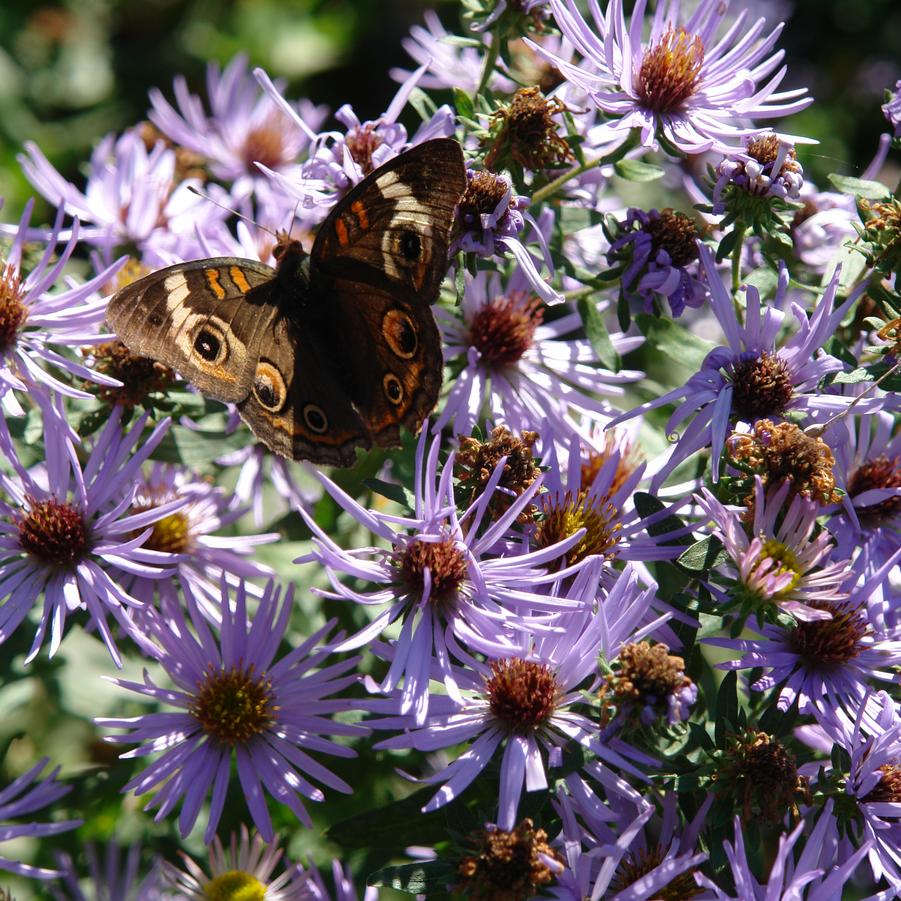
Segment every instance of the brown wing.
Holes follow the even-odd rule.
[[[277,314],[275,270],[258,262],[233,258],[215,258],[175,265],[151,274],[123,288],[108,302],[107,319],[122,341],[135,353],[160,361],[179,372],[206,396],[227,402],[236,402],[245,398],[251,389],[260,348]]]

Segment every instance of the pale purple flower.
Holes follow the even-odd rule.
[[[22,414],[21,407],[9,390],[31,393],[37,391],[46,394],[48,390],[70,397],[91,399],[92,395],[60,380],[51,370],[58,370],[78,379],[87,379],[104,386],[119,386],[119,381],[93,371],[61,351],[109,339],[99,331],[105,315],[107,300],[98,291],[117,274],[125,260],[118,260],[81,285],[67,278],[64,289],[57,290],[63,272],[78,242],[78,222],[73,225],[70,238],[60,247],[60,235],[64,211],[60,209],[47,239],[47,246],[35,266],[25,275],[22,271],[22,250],[28,234],[33,200],[29,200],[16,230],[5,261],[0,266],[0,390],[5,411],[10,414]]]
[[[452,423],[455,434],[469,435],[474,425],[487,417],[516,431],[548,427],[563,438],[581,430],[580,416],[604,422],[614,410],[599,395],[623,396],[623,384],[639,380],[643,373],[632,370],[609,371],[601,365],[596,352],[586,337],[564,337],[582,329],[582,318],[575,310],[544,324],[542,303],[530,292],[531,282],[519,268],[505,281],[498,273],[481,271],[472,278],[468,277],[459,311],[435,310],[443,334],[445,359],[453,369],[462,363],[463,367],[451,382],[444,407],[436,423],[436,431]],[[641,344],[644,338],[615,332],[610,337],[616,351],[623,355]]]
[[[71,791],[71,787],[58,782],[56,778],[59,772],[59,766],[42,778],[38,776],[50,760],[45,756],[29,770],[0,789],[0,843],[23,837],[35,838],[59,834],[78,827],[83,821],[79,819],[45,823],[41,823],[30,820],[31,815],[42,808],[52,804]],[[56,870],[35,867],[0,856],[0,870],[31,878],[50,879],[60,875]],[[23,817],[28,818],[27,822],[9,822]]]
[[[748,120],[782,117],[799,111],[812,102],[804,89],[776,92],[787,68],[778,68],[784,53],[771,52],[783,27],[781,23],[766,35],[764,18],[746,25],[747,11],[742,11],[721,37],[716,37],[729,5],[718,0],[701,0],[692,13],[683,15],[679,0],[656,7],[647,40],[641,40],[646,17],[646,0],[638,0],[627,26],[622,0],[611,0],[603,14],[598,3],[591,4],[591,23],[585,20],[575,0],[550,0],[557,26],[585,58],[586,66],[573,65],[527,40],[535,50],[555,64],[566,78],[585,90],[593,102],[614,120],[604,128],[625,142],[632,128],[637,129],[642,146],[692,154],[713,150],[726,154],[734,150],[740,137],[758,130],[747,125]]]
[[[220,533],[239,520],[247,510],[240,503],[236,494],[229,495],[223,488],[197,478],[183,467],[154,463],[150,473],[137,484],[131,510],[141,512],[182,500],[181,506],[153,524],[143,547],[177,556],[176,569],[167,580],[136,578],[122,580],[134,597],[149,605],[158,598],[159,609],[165,612],[180,603],[180,592],[210,619],[215,620],[220,616],[221,592],[219,586],[222,576],[232,588],[245,579],[270,579],[275,575],[272,569],[253,560],[251,556],[256,546],[278,540],[278,533],[229,535]]]
[[[714,482],[719,478],[722,452],[733,422],[752,423],[761,418],[777,418],[789,411],[810,415],[839,413],[851,403],[851,397],[817,392],[819,383],[827,374],[842,370],[842,363],[822,349],[858,295],[853,294],[836,309],[834,305],[841,270],[835,272],[810,316],[797,303],[790,304],[796,330],[786,339],[781,337],[788,319],[782,308],[788,288],[788,272],[781,267],[775,301],[764,305],[756,286],[745,285],[744,324],[739,320],[735,304],[720,278],[710,249],[698,245],[710,289],[711,307],[729,344],[710,350],[699,371],[684,384],[615,418],[611,425],[667,404],[678,404],[666,426],[666,434],[678,434],[677,429],[689,420],[667,465],[657,474],[657,486],[680,463],[702,449],[710,447]],[[881,406],[879,399],[870,398],[862,402],[860,412],[869,412]],[[764,375],[770,387],[765,394],[752,388]]]
[[[242,897],[260,899],[264,901],[302,901],[311,897],[306,890],[308,878],[300,865],[284,863],[280,874],[274,875],[283,855],[283,849],[271,839],[267,840],[255,832],[251,840],[246,824],[241,824],[240,838],[233,832],[227,847],[217,835],[208,846],[209,874],[187,854],[181,852],[184,869],[179,868],[167,862],[163,864],[162,878],[170,892],[174,891],[179,901],[208,901],[213,897],[234,898]]]
[[[619,236],[613,241],[606,255],[609,266],[624,265],[621,281],[625,294],[637,294],[643,301],[643,312],[655,313],[655,297],[668,301],[673,318],[681,316],[687,306],[694,308],[701,306],[707,297],[707,288],[699,279],[695,233],[685,235],[685,221],[691,221],[672,210],[659,211],[655,209],[646,211],[630,207],[624,221],[618,224]]]
[[[711,532],[722,542],[730,561],[728,581],[723,589],[711,585],[707,586],[719,602],[750,612],[764,613],[769,605],[774,605],[805,621],[830,618],[827,605],[840,605],[848,596],[846,583],[849,573],[849,560],[833,562],[831,558],[832,540],[828,533],[817,529],[818,503],[797,494],[786,510],[786,501],[792,484],[787,480],[765,494],[759,475],[755,480],[754,521],[746,528],[739,509],[727,509],[706,487],[694,498],[713,525]]]
[[[426,66],[425,71],[418,83],[422,89],[435,89],[458,88],[472,95],[478,87],[484,66],[484,57],[489,47],[477,48],[462,44],[444,28],[436,12],[425,8],[423,15],[425,26],[415,25],[410,29],[410,35],[401,41],[402,46],[418,66]],[[513,93],[517,84],[495,69],[491,74],[488,84],[490,90],[501,93]],[[412,73],[401,68],[392,68],[389,73],[391,78],[399,82],[405,82]],[[485,40],[495,40],[490,36],[486,36]]]
[[[595,610],[594,605],[602,561],[595,556],[572,581],[568,596],[579,601],[581,606],[563,616],[563,631],[523,637],[518,651],[484,663],[471,657],[455,677],[460,696],[440,695],[431,698],[428,718],[412,729],[409,716],[387,716],[371,724],[379,729],[404,729],[403,734],[380,742],[375,748],[395,749],[414,748],[427,754],[465,742],[470,746],[444,769],[422,781],[442,786],[423,808],[424,812],[435,810],[459,797],[495,756],[500,753],[500,779],[497,823],[503,830],[515,827],[522,792],[544,790],[548,787],[547,769],[558,765],[568,744],[577,743],[605,763],[641,779],[645,778],[632,761],[649,766],[653,761],[613,736],[601,739],[594,717],[581,712],[585,692],[593,692],[598,685],[597,656],[614,660],[623,644],[649,633],[660,621],[641,627],[651,601],[652,589],[641,590],[629,566]],[[373,710],[388,712],[397,707],[397,701],[370,702]]]
[[[313,824],[301,798],[322,802],[325,794],[308,780],[308,776],[338,791],[350,793],[352,788],[308,754],[312,751],[342,757],[356,757],[354,750],[327,739],[325,735],[354,736],[366,733],[362,727],[333,721],[332,714],[353,709],[357,702],[328,697],[357,682],[356,674],[343,675],[357,666],[357,657],[327,665],[328,651],[317,647],[334,625],[331,621],[278,660],[276,655],[286,633],[293,606],[293,585],[279,604],[280,593],[271,582],[250,619],[243,585],[232,600],[223,585],[221,621],[218,640],[198,612],[189,607],[191,629],[180,610],[171,610],[165,619],[153,617],[150,638],[157,646],[156,657],[177,688],[160,688],[146,672],[143,684],[113,678],[114,684],[177,709],[124,718],[98,718],[97,725],[126,730],[126,734],[107,737],[108,742],[141,744],[121,757],[135,759],[160,755],[122,788],[140,794],[156,791],[144,809],[158,808],[154,820],[161,821],[181,802],[178,829],[184,838],[199,820],[205,821],[204,841],[213,840],[226,799],[233,759],[252,820],[265,841],[272,841],[274,833],[266,801],[267,793],[287,807],[309,829]],[[210,811],[201,817],[201,808],[209,795]],[[234,711],[234,716],[222,717],[222,708]]]
[[[200,256],[195,230],[198,222],[209,223],[229,215],[226,211],[189,191],[188,186],[201,187],[200,180],[190,178],[176,184],[176,154],[160,140],[149,150],[136,127],[117,137],[111,134],[102,139],[92,153],[87,183],[83,191],[64,179],[34,142],[25,142],[26,153],[18,158],[25,175],[40,194],[53,204],[64,206],[65,212],[81,221],[80,240],[100,248],[107,262],[127,247],[136,246],[144,264],[156,268]],[[219,186],[209,185],[208,192],[224,203],[228,196]]]
[[[719,668],[728,670],[759,669],[763,672],[749,687],[755,691],[768,691],[778,687],[776,703],[780,710],[788,710],[796,701],[801,712],[813,713],[819,720],[823,710],[832,711],[840,707],[854,712],[876,682],[899,683],[898,667],[901,663],[901,630],[896,626],[885,630],[870,621],[868,610],[871,597],[878,591],[901,556],[900,549],[894,557],[887,559],[877,573],[856,583],[860,566],[853,571],[848,598],[814,603],[817,610],[831,613],[832,618],[783,624],[756,625],[752,619],[747,626],[761,634],[759,638],[708,638],[704,642],[742,653],[739,659],[717,664]]]
[[[890,96],[888,100],[881,108],[886,119],[893,128],[893,136],[897,138],[901,137],[901,79],[896,83],[894,91],[890,92]]]
[[[106,618],[111,615],[129,630],[128,608],[142,606],[117,580],[115,572],[156,579],[167,578],[177,560],[171,555],[142,548],[151,526],[184,503],[180,500],[137,514],[129,512],[140,478],[140,468],[165,434],[170,421],[163,420],[138,449],[147,414],[138,419],[128,432],[123,430],[115,413],[96,437],[85,465],[80,464],[70,431],[55,417],[44,416],[44,443],[46,462],[26,471],[5,441],[0,443],[15,473],[0,476],[0,485],[7,499],[0,500],[0,641],[6,641],[39,602],[40,621],[26,661],[34,659],[49,632],[49,655],[57,653],[69,614],[86,610],[117,665],[122,663]]]
[[[263,177],[255,163],[260,163],[277,172],[285,172],[296,162],[325,118],[326,110],[304,99],[295,105],[296,114],[308,127],[303,130],[265,95],[248,69],[247,55],[242,53],[235,56],[222,72],[214,62],[207,66],[207,93],[210,111],[208,115],[201,99],[190,93],[183,75],[175,77],[174,90],[178,110],[168,103],[159,89],[150,90],[151,109],[148,118],[175,144],[193,151],[203,157],[213,177],[229,184],[233,197],[239,198],[250,192]],[[283,91],[284,83],[276,82],[276,90]]]
[[[88,894],[83,890],[79,880],[79,874],[70,855],[58,851],[62,885],[51,886],[51,891],[56,901],[164,901],[169,897],[163,890],[159,862],[155,860],[148,872],[141,877],[141,846],[137,843],[130,845],[123,861],[122,849],[116,841],[110,841],[101,857],[95,844],[89,842],[85,846],[90,884]]]
[[[349,866],[342,866],[342,861],[333,858],[331,865],[331,873],[334,890],[330,891],[317,867],[310,865],[302,869],[302,874],[299,879],[302,901],[358,901],[359,897],[350,873]],[[379,896],[378,887],[368,886],[363,891],[363,901],[375,901]]]
[[[700,886],[709,890],[717,901],[777,901],[802,898],[808,901],[833,901],[847,896],[843,890],[854,874],[860,862],[872,846],[868,840],[857,852],[842,860],[837,857],[834,836],[833,799],[829,798],[825,804],[798,856],[794,855],[794,848],[808,824],[804,819],[790,832],[782,835],[766,881],[760,884],[754,874],[746,852],[741,820],[736,816],[734,826],[735,843],[725,840],[724,847],[736,889],[736,895],[731,895],[707,877],[699,873],[695,878]],[[866,901],[885,901],[894,896],[894,892],[869,897]]]
[[[542,22],[549,17],[550,12],[547,8],[548,0],[496,0],[495,6],[486,18],[481,21],[472,25],[471,30],[475,32],[487,31],[492,28],[508,9],[512,12],[527,16],[531,16],[535,22]]]
[[[804,183],[803,170],[792,152],[795,146],[787,140],[779,139],[775,159],[762,162],[745,152],[733,153],[725,157],[717,166],[715,172],[716,178],[713,189],[713,215],[721,215],[727,212],[728,204],[724,197],[725,192],[730,189],[762,198],[771,198],[779,200],[799,201]],[[748,150],[760,135],[745,137],[745,145]]]
[[[482,494],[463,512],[457,511],[453,482],[453,453],[439,472],[438,454],[441,441],[434,440],[426,454],[427,428],[423,428],[417,449],[413,489],[414,509],[412,516],[399,516],[364,508],[325,476],[320,477],[327,492],[349,515],[383,541],[387,547],[341,548],[304,510],[300,511],[313,534],[312,550],[297,562],[314,562],[325,569],[333,590],[318,593],[381,609],[370,624],[335,648],[339,651],[368,645],[396,620],[402,623],[400,634],[391,649],[392,664],[380,687],[390,692],[403,680],[401,713],[421,725],[428,713],[430,673],[437,669],[449,693],[458,698],[452,655],[458,653],[458,641],[473,651],[497,658],[514,653],[521,633],[552,630],[562,611],[578,606],[578,602],[543,593],[544,586],[578,570],[582,564],[549,574],[541,567],[558,560],[581,538],[582,532],[535,552],[522,542],[514,543],[506,556],[497,556],[494,548],[508,536],[520,513],[532,502],[542,482],[539,477],[501,516],[489,522],[488,505],[504,469],[499,462]],[[341,580],[348,575],[366,587],[358,588]]]
[[[794,217],[791,231],[793,249],[798,258],[817,273],[824,273],[828,265],[833,261],[845,242],[852,240],[858,235],[853,225],[860,222],[853,195],[827,191],[818,191],[808,182],[801,189],[799,200],[803,207]]]

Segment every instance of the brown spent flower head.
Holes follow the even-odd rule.
[[[204,731],[221,744],[231,747],[243,745],[272,726],[280,708],[275,702],[271,680],[265,673],[256,673],[253,664],[244,669],[236,668],[216,670],[211,664],[207,670],[204,679],[197,687],[195,696],[187,710],[199,723]]]
[[[776,424],[766,418],[755,422],[751,434],[733,433],[726,445],[728,459],[761,476],[764,488],[777,487],[787,479],[791,484],[791,494],[798,494],[824,505],[840,502],[842,495],[836,486],[833,470],[836,461],[831,450],[821,438],[812,438],[797,426],[788,422]],[[753,492],[743,501],[749,508],[753,503]]]
[[[788,810],[796,818],[799,814],[797,802],[808,797],[808,780],[798,774],[795,758],[777,739],[765,733],[747,729],[737,736],[732,737],[712,776],[714,794],[720,799],[731,799],[745,823],[757,818],[770,823],[780,823]]]
[[[749,423],[763,416],[782,414],[791,400],[794,390],[787,364],[778,354],[773,354],[763,351],[759,357],[740,361],[732,365],[729,376],[733,386],[732,407],[732,414]]]
[[[867,254],[869,262],[884,272],[894,271],[901,263],[901,200],[894,198],[884,201],[871,201],[864,199],[858,201],[864,223],[863,238],[873,246]]]
[[[538,437],[538,432],[522,431],[518,437],[505,426],[497,426],[492,431],[488,439],[483,441],[470,437],[462,438],[455,459],[455,473],[461,488],[469,494],[465,504],[470,505],[482,493],[501,459],[505,458],[502,474],[488,507],[489,514],[495,518],[503,514],[518,497],[531,486],[540,474],[540,470],[532,455],[532,449]],[[531,503],[517,516],[517,522],[524,524],[532,521],[537,508]]]
[[[197,152],[184,147],[173,142],[151,122],[145,120],[139,124],[139,136],[148,152],[152,150],[155,145],[160,142],[175,152],[175,167],[174,182],[178,183],[186,179],[194,178],[206,181],[208,177],[208,173],[206,169],[206,158]]]
[[[509,294],[496,297],[483,306],[473,318],[468,331],[468,343],[479,351],[481,358],[486,364],[497,367],[510,366],[518,362],[533,344],[534,334],[543,321],[543,307],[540,298],[521,291],[514,291]]]
[[[670,27],[657,43],[648,47],[644,55],[636,83],[637,95],[644,107],[656,113],[675,113],[683,110],[686,103],[695,93],[700,82],[700,73],[704,60],[704,45],[700,36],[688,32],[684,29]]]
[[[852,472],[848,480],[847,493],[852,497],[869,490],[880,489],[901,488],[901,455],[890,458],[884,454],[862,464]],[[856,511],[859,517],[870,522],[882,522],[892,519],[901,514],[901,496],[894,496],[864,507],[857,507]]]
[[[865,796],[861,799],[861,803],[901,803],[901,764],[884,764],[878,768],[882,775],[878,784]]]
[[[654,871],[665,860],[665,849],[658,845],[626,855],[621,861],[608,887],[608,896],[614,896],[620,893],[646,875]],[[687,901],[702,894],[705,890],[697,884],[693,876],[695,868],[681,873],[664,886],[656,890],[653,897],[655,901]]]
[[[605,722],[612,718],[611,706],[620,706],[625,703],[640,706],[650,703],[652,698],[661,715],[666,715],[668,697],[693,683],[684,672],[684,659],[670,654],[668,646],[664,644],[651,645],[648,641],[624,644],[614,665],[615,672],[607,675],[599,691]]]
[[[514,658],[491,661],[492,677],[486,681],[485,690],[492,715],[512,733],[525,734],[535,731],[548,721],[555,711],[560,694],[554,674],[546,664]]]
[[[0,354],[4,354],[16,345],[18,333],[28,318],[28,307],[23,303],[24,293],[24,288],[15,267],[10,263],[0,268]]]
[[[100,373],[117,379],[123,383],[121,387],[116,387],[87,383],[95,394],[110,407],[122,406],[129,409],[143,404],[151,394],[165,392],[175,379],[175,372],[160,362],[134,354],[118,339],[82,349],[82,355],[94,357],[93,368]]]
[[[782,168],[786,171],[800,173],[803,169],[797,161],[797,154],[793,145],[789,149],[785,147],[786,142],[775,134],[764,134],[750,140],[746,148],[748,155],[760,162],[763,166],[770,165],[775,162],[781,151],[785,151],[785,157]],[[813,212],[817,211],[814,206]]]
[[[21,547],[43,564],[63,568],[72,568],[83,556],[89,545],[89,531],[82,512],[72,504],[52,498],[39,501],[30,496],[26,498],[29,511],[18,519],[18,536]]]
[[[510,186],[504,178],[486,169],[474,171],[458,204],[454,227],[454,232],[464,228],[463,223],[477,223],[482,214],[493,214],[505,197]]]
[[[347,135],[345,141],[346,146],[355,162],[360,166],[364,175],[371,173],[374,168],[372,156],[374,152],[383,142],[383,138],[376,132],[373,123],[367,122],[351,130]]]
[[[542,889],[554,883],[558,874],[563,870],[565,861],[561,854],[549,845],[547,833],[541,829],[536,829],[532,820],[526,818],[511,831],[490,827],[471,833],[467,841],[474,853],[462,858],[457,869],[460,879],[455,890],[476,901],[524,901],[533,897]],[[554,860],[558,865],[555,869],[548,865],[547,860]]]
[[[603,467],[615,452],[619,452],[616,470],[607,493],[608,497],[612,497],[632,475],[644,459],[641,453],[632,442],[621,442],[617,447],[617,437],[613,431],[606,431],[604,438],[604,446],[602,451],[590,446],[581,468],[581,491],[589,490]]]
[[[580,541],[565,554],[565,565],[572,565],[594,554],[609,559],[615,556],[622,526],[619,520],[619,512],[605,495],[597,500],[591,498],[588,491],[581,491],[575,496],[568,490],[562,497],[546,495],[542,498],[542,518],[538,525],[534,539],[537,548],[547,547],[572,535],[582,528],[586,528],[586,533]],[[551,566],[560,567],[560,560]]]
[[[489,148],[484,159],[486,169],[496,170],[504,167],[511,159],[526,169],[535,171],[560,166],[575,158],[568,143],[558,132],[558,124],[552,117],[566,111],[567,107],[559,98],[546,99],[538,86],[518,89],[511,102],[492,113],[490,127]]]
[[[839,669],[858,656],[862,650],[861,639],[871,630],[862,604],[855,604],[849,601],[837,603],[813,600],[808,602],[808,606],[831,613],[833,618],[826,620],[796,621],[788,636],[790,646],[805,662],[809,668],[823,670]]]
[[[892,343],[885,353],[895,356],[901,355],[901,317],[897,317],[889,321],[881,328],[876,333],[880,340]]]
[[[700,257],[696,240],[702,235],[696,222],[692,217],[669,208],[658,211],[652,211],[648,223],[642,228],[652,239],[653,257],[661,248],[667,252],[674,266],[682,268]]]
[[[468,576],[466,559],[453,538],[448,537],[440,542],[428,542],[418,539],[413,540],[402,549],[396,549],[393,555],[393,561],[398,570],[398,575],[401,586],[411,593],[421,595],[424,587],[424,576],[427,568],[431,581],[430,601],[441,605],[450,604],[455,600],[458,588]]]

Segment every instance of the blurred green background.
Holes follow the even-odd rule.
[[[67,178],[76,179],[95,142],[107,131],[120,130],[146,116],[148,88],[158,85],[170,99],[173,75],[183,73],[194,90],[202,93],[206,60],[226,62],[238,51],[248,52],[252,63],[288,80],[290,93],[335,107],[350,101],[363,119],[382,113],[397,86],[386,75],[392,65],[410,66],[400,41],[426,8],[436,8],[447,26],[456,27],[461,5],[455,0],[97,0],[68,0],[63,3],[4,0],[0,7],[0,194],[7,198],[3,219],[14,219],[31,192],[14,159],[24,140],[34,140]],[[844,0],[763,0],[745,0],[751,15],[789,21],[778,45],[784,48],[789,69],[785,87],[808,86],[818,102],[802,115],[779,125],[785,131],[817,137],[822,145],[801,155],[807,173],[822,185],[826,171],[858,172],[869,162],[884,124],[879,109],[883,89],[901,76],[901,4],[894,0],[848,3]]]

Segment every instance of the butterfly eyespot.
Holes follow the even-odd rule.
[[[386,373],[383,378],[383,387],[388,400],[396,406],[402,402],[404,395],[403,387],[398,377],[392,373]]]
[[[416,327],[411,317],[401,310],[395,308],[388,311],[383,318],[381,328],[382,334],[391,351],[397,356],[403,359],[409,359],[414,356],[418,348],[418,341]]]
[[[323,410],[318,406],[314,404],[308,404],[304,406],[302,413],[306,424],[310,430],[318,434],[326,433],[328,426],[328,420]]]
[[[222,335],[215,332],[208,325],[201,328],[193,338],[193,347],[197,354],[205,361],[211,363],[221,362],[227,351],[227,345]]]
[[[399,249],[403,256],[409,261],[415,261],[419,259],[421,251],[421,244],[419,236],[415,232],[409,231],[403,231],[400,236],[399,241]]]
[[[261,405],[271,412],[278,412],[283,406],[287,397],[286,387],[281,374],[274,366],[262,360],[257,366],[253,387],[254,394]]]

